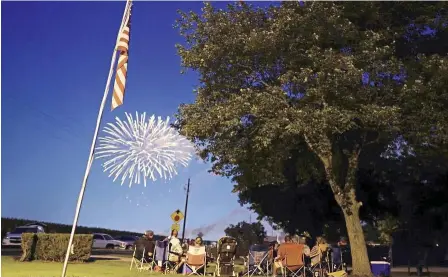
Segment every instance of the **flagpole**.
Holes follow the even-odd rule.
[[[69,258],[73,242],[75,232],[83,199],[86,186],[94,156],[94,152],[101,122],[105,105],[110,87],[110,84],[112,79],[114,66],[116,61],[116,57],[117,53],[115,48],[119,41],[120,37],[121,30],[122,30],[126,21],[126,16],[130,8],[131,0],[127,0],[120,27],[112,56],[109,73],[105,88],[104,93],[97,117],[97,120],[92,143],[86,168],[80,192],[78,198],[76,209],[71,232],[62,271],[62,277],[65,277]]]

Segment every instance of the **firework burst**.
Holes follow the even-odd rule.
[[[109,172],[109,177],[114,177],[114,182],[121,177],[122,186],[128,178],[130,187],[133,183],[141,184],[142,179],[146,187],[147,178],[151,180],[164,179],[170,179],[177,174],[176,167],[180,165],[187,166],[192,157],[193,147],[190,142],[169,125],[169,116],[165,121],[160,117],[156,117],[153,115],[147,119],[146,112],[140,115],[136,113],[135,119],[131,114],[125,113],[126,117],[125,121],[120,120],[117,116],[115,124],[109,122],[103,130],[107,135],[99,138],[99,145],[96,149],[96,157],[107,160],[103,163],[104,172]]]

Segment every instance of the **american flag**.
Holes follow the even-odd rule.
[[[119,51],[119,57],[115,79],[113,91],[112,102],[112,110],[123,104],[126,82],[127,74],[128,58],[129,50],[130,32],[130,28],[131,6],[129,9],[126,23],[122,29],[120,34],[120,38],[117,47],[117,51]]]

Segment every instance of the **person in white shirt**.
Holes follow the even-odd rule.
[[[183,261],[181,258],[183,253],[183,249],[180,241],[178,237],[178,233],[176,230],[172,230],[171,235],[164,240],[169,241],[169,251],[168,260],[177,264],[177,265],[173,271],[177,271],[180,267],[182,265]]]

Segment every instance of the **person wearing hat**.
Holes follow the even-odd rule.
[[[145,259],[146,261],[150,261],[153,255],[155,247],[154,234],[154,232],[150,230],[147,230],[144,235],[135,242],[136,256],[137,259]]]

